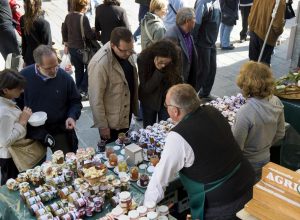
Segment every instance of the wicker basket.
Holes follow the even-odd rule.
[[[287,99],[292,99],[299,100],[300,98],[300,87],[299,87],[295,85],[289,85],[291,86],[287,86],[282,90],[275,90],[275,95],[282,98]]]

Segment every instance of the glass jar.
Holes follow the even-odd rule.
[[[139,168],[135,166],[133,167],[131,167],[130,170],[130,178],[133,182],[134,181],[138,180],[139,176]]]
[[[52,162],[56,164],[60,164],[59,165],[64,163],[64,154],[62,150],[58,150],[54,152],[52,156]]]
[[[95,210],[94,204],[95,203],[92,202],[88,203],[88,204],[85,208],[85,213],[87,217],[89,217],[93,216],[93,213]]]
[[[155,167],[159,161],[159,157],[156,155],[152,155],[150,158],[150,163]]]
[[[24,193],[23,194],[28,191],[30,190],[30,186],[28,182],[23,182],[19,184],[20,193]]]
[[[79,198],[75,200],[74,203],[75,207],[78,209],[79,209],[85,206],[86,204],[86,200],[83,198]]]
[[[132,202],[132,198],[130,192],[126,191],[122,192],[119,195],[119,204],[121,208],[128,210],[130,209]]]
[[[149,182],[149,176],[146,174],[141,174],[140,177],[139,182],[140,180],[140,184],[143,188],[144,187],[148,186]]]
[[[36,203],[30,206],[29,210],[32,215],[34,215],[36,211],[42,208],[44,208],[44,204],[41,202],[37,202],[39,203]]]
[[[128,217],[129,215],[130,220],[138,220],[139,218],[139,212],[135,210],[132,210],[128,212]]]
[[[111,153],[109,156],[109,164],[112,166],[117,166],[118,162],[118,158],[116,154],[115,153]]]
[[[105,151],[107,160],[109,158],[110,154],[114,153],[114,151],[113,146],[106,146]]]
[[[127,172],[128,169],[126,160],[122,159],[118,161],[118,172]]]
[[[137,209],[138,213],[139,211],[139,216],[142,217],[143,217],[147,215],[147,210],[148,212],[147,207],[143,206],[139,206]]]
[[[168,206],[164,205],[160,205],[162,206],[158,206],[156,211],[158,212],[160,216],[168,216],[169,212],[169,210]]]
[[[156,212],[151,211],[147,213],[147,218],[150,220],[157,220],[158,218],[158,213]]]
[[[97,145],[98,151],[99,152],[105,152],[106,141],[104,140],[100,140],[102,141],[99,141]]]
[[[39,195],[31,197],[30,197],[26,199],[26,203],[28,206],[29,207],[34,204],[42,201],[41,200],[41,199]]]

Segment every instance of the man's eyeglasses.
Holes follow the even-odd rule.
[[[128,53],[133,54],[137,53],[133,50],[135,49],[130,49],[126,50],[120,49],[117,45],[118,50],[123,53]]]
[[[52,67],[48,67],[46,68],[40,65],[39,67],[43,69],[43,70],[47,72],[53,70],[58,71],[59,67],[59,65]]]
[[[174,107],[180,109],[182,108],[174,105],[168,105],[165,101],[164,103],[164,107],[166,108],[170,107]]]

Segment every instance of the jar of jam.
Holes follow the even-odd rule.
[[[38,187],[33,190],[38,194],[42,194],[41,193],[45,192],[45,189],[41,186]]]
[[[128,169],[126,160],[122,159],[123,160],[119,160],[118,163],[118,172],[127,172]]]
[[[32,215],[34,215],[36,211],[40,209],[45,207],[43,203],[42,202],[38,202],[30,206],[29,210]]]
[[[95,207],[93,206],[95,206],[93,202],[92,202],[88,203],[88,204],[85,208],[85,214],[88,218],[89,217],[93,216],[93,212],[95,211]]]
[[[168,216],[169,212],[169,210],[168,206],[164,205],[160,205],[162,206],[158,206],[156,211],[158,212],[160,216]]]
[[[37,220],[47,220],[51,219],[54,220],[54,218],[52,214],[50,213],[48,213],[44,215],[38,217]]]
[[[60,165],[64,163],[64,154],[62,150],[58,150],[54,152],[52,156],[52,162],[56,164]]]
[[[143,206],[139,206],[137,209],[138,213],[139,211],[139,216],[142,217],[147,215],[147,210],[148,212],[147,207]]]
[[[59,203],[55,202],[49,205],[49,206],[52,213],[54,213],[61,208]]]
[[[114,187],[110,186],[112,185],[107,185],[107,188],[105,192],[106,192],[106,197],[109,201],[114,195],[114,191],[115,191]]]
[[[55,215],[59,217],[64,215],[67,211],[65,208],[61,208],[57,210],[54,212]]]
[[[95,149],[92,147],[88,147],[87,149],[86,147],[86,151],[89,155],[91,160],[94,156],[95,154]]]
[[[109,156],[109,164],[114,167],[115,166],[118,164],[118,158],[116,154],[115,153],[111,153]]]
[[[102,140],[97,143],[98,152],[105,152],[106,141],[104,140]]]
[[[86,204],[86,200],[83,198],[79,198],[75,200],[74,203],[75,207],[78,209],[79,209],[85,206]]]
[[[110,203],[112,207],[116,207],[119,203],[119,197],[118,196],[114,196],[110,199]]]
[[[148,186],[149,180],[149,176],[146,174],[141,174],[140,177],[139,182],[140,180],[140,184],[143,188],[144,187]]]
[[[147,218],[150,220],[157,220],[158,218],[158,213],[156,212],[151,211],[147,213]]]
[[[65,214],[60,217],[61,220],[76,220],[77,219],[76,214],[75,212],[69,212]]]
[[[111,212],[111,213],[115,219],[116,218],[117,218],[124,213],[124,211],[120,206],[116,206],[118,207],[113,208]]]
[[[44,192],[38,195],[40,196],[42,202],[46,202],[51,200],[52,198],[53,200],[53,195],[49,192]]]
[[[159,157],[156,155],[152,155],[150,158],[150,163],[155,167],[159,161]]]
[[[95,207],[95,212],[101,212],[102,210],[102,208],[104,204],[104,200],[103,198],[98,196],[99,197],[94,197],[93,200]]]
[[[133,181],[137,181],[139,177],[139,168],[135,166],[133,167],[131,167],[130,170],[130,179]]]
[[[136,210],[132,210],[128,212],[128,217],[129,215],[130,220],[138,220],[139,218],[139,212]]]
[[[76,215],[77,219],[79,218],[80,219],[84,217],[85,215],[85,208],[82,208],[76,211]]]
[[[128,210],[129,210],[129,209],[131,206],[132,202],[132,198],[130,192],[126,191],[122,192],[119,195],[119,203],[120,207],[125,209]]]
[[[16,179],[19,183],[27,182],[28,180],[28,175],[25,173],[19,173]]]
[[[147,151],[147,157],[149,161],[151,157],[151,156],[155,154],[155,150],[156,149],[152,148],[149,147]]]
[[[36,211],[35,212],[36,217],[39,217],[48,213],[49,213],[47,209],[44,207],[41,208]]]
[[[113,146],[106,146],[105,148],[106,158],[108,159],[110,155],[110,154],[114,153],[114,150]]]
[[[34,204],[42,201],[41,200],[41,199],[39,195],[31,197],[30,197],[26,199],[26,203],[28,206],[29,207]]]
[[[74,191],[72,186],[68,186],[66,187],[65,187],[60,190],[59,191],[59,195],[61,199],[67,199],[68,195],[72,193]]]
[[[20,193],[20,195],[24,202],[25,201],[27,200],[25,199],[29,199],[28,198],[36,196],[36,192],[34,190],[30,190],[24,193]]]
[[[149,202],[147,202],[144,204],[147,209],[148,212],[154,212],[156,207],[156,206],[155,202],[147,201]]]
[[[19,184],[20,193],[24,193],[23,194],[28,191],[30,190],[30,186],[28,182],[23,182]]]

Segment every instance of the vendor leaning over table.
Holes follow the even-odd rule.
[[[229,124],[219,111],[213,107],[209,106],[200,106],[200,101],[196,92],[189,84],[179,84],[170,88],[166,96],[165,104],[172,120],[177,123],[168,135],[166,139],[166,143],[160,161],[156,167],[145,194],[144,204],[150,201],[157,203],[164,198],[164,189],[172,179],[177,172],[184,187],[188,194],[192,217],[194,219],[228,219],[236,219],[235,214],[244,207],[244,204],[252,198],[252,188],[254,181],[254,172],[249,163],[243,156],[241,151],[232,134]]]
[[[241,107],[236,116],[235,122],[232,128],[233,134],[237,142],[242,150],[244,155],[249,161],[254,169],[256,177],[256,181],[259,181],[261,177],[262,167],[270,161],[270,147],[279,140],[283,138],[285,134],[285,123],[283,105],[279,98],[273,95],[274,83],[274,79],[270,68],[266,64],[250,61],[243,65],[237,78],[237,84],[241,89],[243,94],[247,99],[246,104]]]

